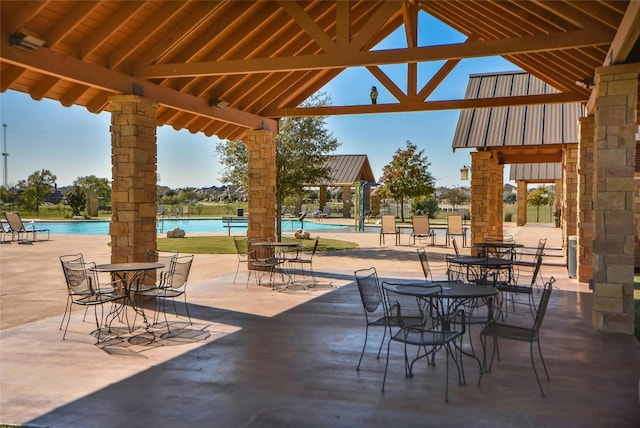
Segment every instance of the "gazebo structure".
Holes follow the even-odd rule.
[[[157,1],[7,1],[1,2],[0,89],[26,92],[34,99],[51,98],[66,106],[79,105],[93,112],[111,111],[112,171],[112,262],[143,260],[146,250],[156,248],[156,127],[166,125],[224,139],[242,139],[248,147],[249,238],[265,238],[275,236],[275,135],[278,131],[278,117],[399,112],[580,102],[583,106],[578,143],[566,156],[578,164],[578,231],[581,249],[593,247],[592,267],[595,290],[594,325],[598,330],[633,332],[634,197],[635,139],[638,117],[640,2],[603,0],[575,2],[397,1],[244,1],[225,0],[212,2],[190,1],[163,2]],[[483,99],[433,100],[429,97],[463,58],[501,56],[554,88],[559,92],[518,96],[490,95]],[[348,67],[366,67],[380,83],[376,89],[394,97],[398,102],[304,108],[298,106]],[[429,14],[467,37],[465,41],[441,45],[420,45],[418,28],[422,14]],[[490,150],[474,155],[472,168],[489,172],[485,179],[476,174],[473,179],[487,182],[488,202],[496,205],[492,183],[501,166]],[[378,43],[400,28],[406,34],[406,48],[376,49]],[[389,64],[406,64],[406,83],[396,84],[380,67]],[[424,85],[418,77],[418,64],[437,61],[439,68]]]
[[[347,218],[351,216],[352,200],[352,188],[366,184],[363,197],[365,210],[370,209],[370,197],[371,185],[375,183],[375,178],[367,156],[363,154],[354,154],[350,155],[332,155],[328,156],[326,162],[331,171],[331,176],[328,181],[321,183],[315,183],[320,187],[319,198],[320,209],[327,205],[327,191],[328,187],[342,187],[343,191],[343,204],[342,211],[343,217]]]

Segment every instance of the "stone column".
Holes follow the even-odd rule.
[[[273,132],[262,130],[253,130],[248,132],[244,140],[248,153],[248,225],[247,236],[250,240],[271,241],[275,239],[275,201],[276,179],[276,150]]]
[[[322,184],[319,188],[319,209],[322,211],[325,206],[326,206],[327,202],[327,186]]]
[[[593,161],[594,139],[594,116],[580,118],[579,123],[579,145],[578,168],[578,193],[577,197],[578,209],[578,236],[577,259],[577,278],[579,282],[588,282],[592,275],[594,220],[593,195],[594,197],[594,165]]]
[[[578,149],[578,144],[566,144],[563,148],[562,157],[563,179],[563,195],[562,218],[561,224],[563,229],[563,245],[565,248],[565,255],[567,250],[567,240],[568,236],[573,236],[577,235],[577,203],[578,181],[577,169]]]
[[[352,201],[351,198],[351,186],[343,186],[343,218],[350,218],[351,216]]]
[[[528,199],[527,182],[522,180],[518,180],[516,184],[517,184],[517,200],[516,204],[517,214],[517,226],[523,226],[527,224],[527,215]]]
[[[481,242],[487,234],[497,236],[503,234],[503,182],[504,166],[499,164],[490,151],[471,152],[472,162],[471,167],[471,244]],[[471,253],[475,254],[478,250],[472,248]]]
[[[157,194],[156,185],[157,181],[156,104],[149,100],[133,95],[117,95],[109,98],[111,114],[112,158],[112,218],[110,226],[111,244],[111,259],[112,263],[145,261],[147,250],[157,249],[156,214]]]
[[[593,267],[594,293],[593,320],[595,330],[634,334],[634,309],[633,284],[635,228],[634,223],[634,207],[635,134],[637,130],[638,76],[640,72],[640,63],[608,66],[596,69],[595,136],[594,162],[595,168]]]
[[[554,213],[554,221],[558,221],[557,222],[555,227],[559,227],[559,213],[561,213],[563,198],[562,191],[563,181],[564,180],[560,179],[555,181],[555,190]],[[558,219],[556,220],[556,216]]]

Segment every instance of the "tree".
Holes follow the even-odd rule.
[[[39,206],[46,198],[46,197],[55,186],[56,176],[52,174],[49,170],[42,169],[41,171],[37,171],[30,175],[26,181],[22,180],[18,182],[17,186],[21,191],[19,198],[19,202],[28,209],[34,210],[39,216]]]
[[[457,207],[466,203],[469,199],[463,189],[458,188],[456,189],[448,189],[442,192],[441,199],[448,201],[452,205],[452,209],[455,211]]]
[[[383,184],[381,191],[381,197],[393,198],[400,203],[401,220],[404,221],[404,199],[412,197],[427,196],[431,195],[433,191],[434,179],[428,171],[430,164],[423,150],[418,151],[417,146],[407,140],[405,149],[397,149],[391,162],[383,167],[383,175],[380,180]]]
[[[281,237],[281,207],[285,198],[292,196],[301,196],[305,185],[313,184],[329,179],[330,170],[325,161],[327,155],[339,148],[339,143],[326,128],[325,117],[293,117],[281,119],[279,126],[280,133],[276,136],[276,232],[279,241]],[[241,141],[229,141],[219,144],[216,148],[223,166],[222,179],[238,186],[247,186],[247,179],[248,159],[246,146]],[[324,94],[320,93],[315,95],[301,105],[305,107],[330,105],[330,98]]]
[[[223,167],[221,174],[222,183],[229,183],[239,187],[241,186],[246,188],[248,178],[247,174],[248,160],[248,152],[245,144],[240,140],[227,140],[216,145],[216,150],[220,157],[220,162]]]
[[[86,209],[87,200],[86,191],[78,185],[74,185],[72,189],[65,194],[65,198],[72,212],[72,216],[78,216],[82,214],[80,213]]]
[[[84,192],[86,196],[93,194],[97,195],[99,199],[99,206],[103,208],[111,206],[111,189],[108,178],[99,178],[94,175],[89,176],[79,177],[73,182],[73,186],[79,188]]]
[[[416,215],[426,215],[430,218],[434,218],[438,210],[438,199],[432,195],[427,197],[419,197],[414,199],[412,206],[413,214]]]
[[[548,205],[553,201],[550,190],[547,186],[540,186],[530,191],[527,198],[528,204],[532,206],[536,207],[536,213],[537,215],[536,222],[539,222],[539,217],[540,207]]]

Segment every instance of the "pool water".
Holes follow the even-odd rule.
[[[51,234],[97,235],[108,235],[110,221],[106,220],[76,220],[72,221],[40,221],[34,222],[37,229],[49,229]],[[219,219],[163,219],[157,221],[157,229],[160,233],[169,231],[177,227],[187,232],[228,232],[226,224]],[[294,231],[302,228],[307,231],[317,231],[322,230],[329,231],[342,231],[351,230],[352,227],[339,225],[310,222],[304,222],[304,225],[300,222],[296,220],[282,220],[282,231]],[[231,229],[234,234],[246,232],[247,227],[246,224],[239,224],[235,223]],[[24,222],[29,226],[31,223]]]

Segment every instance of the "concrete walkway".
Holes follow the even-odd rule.
[[[355,368],[365,334],[361,304],[352,280],[355,269],[375,266],[382,278],[422,278],[415,247],[410,245],[408,236],[402,236],[401,245],[378,245],[377,233],[321,233],[322,237],[357,241],[359,249],[317,255],[313,262],[321,284],[313,289],[292,289],[282,293],[247,282],[244,268],[235,285],[236,255],[196,255],[187,295],[194,325],[184,324],[185,318],[170,317],[173,335],[161,330],[138,330],[129,335],[119,326],[121,336],[96,347],[91,321],[82,323],[82,312],[75,311],[65,342],[59,328],[66,292],[58,255],[83,251],[87,260],[109,261],[108,237],[53,236],[51,241],[25,245],[11,244],[0,246],[0,380],[0,423],[40,426],[333,426],[388,426],[402,423],[414,426],[460,425],[465,426],[640,426],[637,383],[640,376],[640,346],[635,338],[623,335],[594,333],[590,324],[591,294],[585,285],[567,277],[558,229],[544,226],[513,227],[507,224],[506,229],[518,241],[534,247],[540,237],[548,237],[543,276],[558,278],[543,336],[543,352],[553,380],[543,382],[548,398],[541,399],[531,368],[528,346],[501,346],[501,360],[477,387],[473,361],[465,362],[468,386],[460,387],[450,379],[450,404],[442,403],[443,361],[436,368],[421,367],[411,380],[402,375],[401,349],[392,349],[387,392],[380,394],[384,359],[376,360],[372,344],[358,373]],[[446,269],[444,258],[453,249],[443,247],[444,237],[439,237],[436,247],[427,247],[436,278],[443,276]]]

